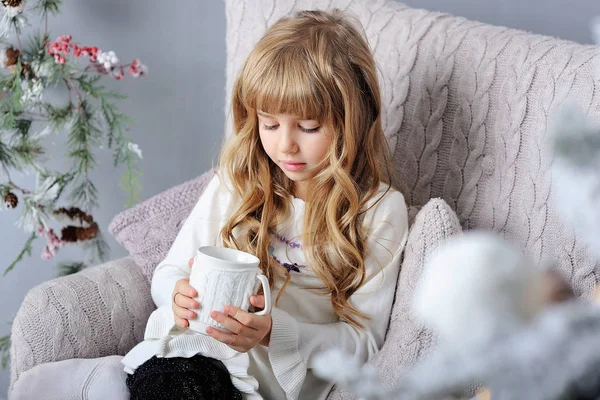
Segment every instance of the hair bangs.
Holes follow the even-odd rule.
[[[277,53],[266,54],[261,57],[256,68],[263,73],[254,74],[255,78],[251,81],[245,79],[246,87],[244,91],[244,102],[248,108],[261,111],[270,114],[285,114],[292,115],[305,119],[313,119],[321,122],[329,120],[328,106],[325,101],[329,96],[319,89],[325,86],[319,83],[319,74],[310,65],[310,61],[302,55],[304,51],[297,49],[282,49]]]

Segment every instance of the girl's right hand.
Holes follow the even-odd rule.
[[[172,307],[174,314],[174,318],[176,325],[186,329],[189,325],[189,319],[192,319],[196,317],[196,313],[191,310],[199,308],[199,303],[193,298],[198,295],[196,290],[189,284],[189,278],[183,278],[176,282],[172,295]],[[189,259],[188,265],[192,268],[193,259]]]

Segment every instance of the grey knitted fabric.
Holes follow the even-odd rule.
[[[29,291],[13,322],[11,334],[11,379],[9,394],[20,374],[40,364],[74,358],[89,358],[113,355],[123,355],[142,340],[147,319],[155,307],[151,297],[149,284],[139,268],[131,258],[124,258],[84,270],[76,274],[47,281]]]
[[[418,211],[409,232],[389,327],[383,347],[370,363],[376,366],[380,378],[383,384],[391,387],[398,381],[403,373],[432,348],[435,338],[431,332],[413,318],[410,309],[414,288],[421,275],[427,256],[450,236],[460,233],[462,230],[455,213],[444,200],[436,198],[431,200]],[[329,399],[333,400],[350,399],[355,399],[355,396],[336,387],[330,394]],[[412,207],[413,213],[416,208]]]
[[[422,205],[435,196],[442,198],[456,211],[462,226],[467,229],[484,228],[503,233],[507,239],[515,240],[535,262],[545,257],[555,260],[563,275],[569,278],[577,294],[588,296],[598,280],[596,259],[571,229],[562,222],[551,201],[550,151],[544,147],[545,132],[557,107],[568,97],[584,110],[593,122],[600,122],[600,74],[594,76],[594,63],[600,63],[600,49],[506,28],[492,26],[441,13],[415,9],[391,0],[265,0],[258,2],[247,0],[227,0],[227,109],[234,80],[246,57],[267,28],[281,17],[301,9],[324,9],[339,8],[352,14],[363,25],[379,68],[385,133],[394,152],[395,169],[409,191],[408,204]],[[226,130],[231,133],[231,117]]]

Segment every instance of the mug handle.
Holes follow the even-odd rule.
[[[260,316],[268,314],[271,312],[271,296],[269,284],[268,279],[265,275],[261,274],[257,274],[256,279],[260,281],[262,285],[264,295],[265,305],[263,310],[253,314]]]

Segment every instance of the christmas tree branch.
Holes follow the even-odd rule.
[[[64,242],[82,244],[91,260],[104,259],[109,249],[97,224],[92,217],[91,210],[98,206],[98,190],[90,178],[92,170],[96,165],[95,150],[103,146],[105,137],[109,148],[114,150],[114,165],[123,164],[127,169],[120,183],[128,196],[127,205],[132,205],[140,188],[139,179],[141,172],[136,169],[136,156],[142,158],[141,150],[124,136],[126,125],[130,121],[113,100],[127,97],[106,89],[98,83],[104,76],[122,80],[126,72],[135,77],[147,75],[147,67],[137,59],[127,64],[121,64],[113,51],[103,52],[95,46],[83,46],[71,41],[71,35],[60,35],[53,41],[48,38],[48,15],[58,13],[63,0],[30,0],[43,21],[43,30],[28,38],[27,42],[22,41],[23,27],[28,25],[24,1],[12,0],[1,3],[9,17],[1,33],[5,35],[11,33],[19,45],[7,47],[4,52],[4,66],[10,73],[0,75],[0,165],[7,174],[8,182],[0,183],[1,207],[14,210],[20,203],[22,210],[17,224],[32,235],[15,261],[7,269],[7,273],[31,251],[31,243],[36,235],[47,240],[42,257],[50,259]],[[42,159],[46,148],[40,139],[48,135],[65,133],[67,154],[73,163],[65,174],[47,170]],[[36,173],[36,187],[31,191],[14,183],[9,174],[12,170]],[[66,87],[68,101],[62,105],[45,101],[42,94],[52,85]],[[75,221],[66,210],[77,210],[89,217],[85,220]],[[68,188],[67,208],[54,209]],[[54,220],[62,225],[60,239],[50,226]],[[72,264],[62,272],[77,271],[77,266]],[[39,125],[44,126],[41,131],[35,132]],[[82,69],[81,61],[88,62]]]
[[[79,272],[84,269],[86,268],[86,264],[82,262],[74,262],[70,263],[63,263],[59,264],[58,269],[58,276],[65,276],[73,274]]]
[[[22,45],[20,37],[20,32],[21,32],[20,28],[18,24],[15,24],[16,29],[15,30],[15,35],[17,40],[18,46],[19,51],[22,51]]]
[[[120,186],[127,194],[126,206],[132,206],[135,202],[139,201],[139,193],[141,189],[140,179],[142,175],[141,171],[136,166],[135,153],[130,150],[129,145],[129,141],[124,135],[125,125],[132,122],[127,116],[122,113],[118,112],[118,107],[109,99],[121,99],[125,97],[121,94],[107,90],[102,86],[97,84],[101,76],[88,78],[81,76],[77,80],[83,92],[93,98],[100,100],[102,113],[107,129],[107,135],[108,147],[112,148],[114,143],[116,143],[116,147],[113,161],[115,166],[121,164],[125,164],[127,168],[121,179]]]
[[[35,8],[42,16],[47,17],[49,13],[53,14],[54,16],[58,14],[60,10],[59,11],[62,1],[63,0],[40,0]]]
[[[24,194],[29,194],[30,192],[29,190],[22,188],[17,185],[11,180],[10,173],[7,168],[3,165],[2,166],[4,171],[7,176],[8,181],[6,182],[9,184],[4,186],[8,188],[7,192],[12,189],[18,190],[22,192]]]
[[[8,335],[0,337],[0,363],[2,367],[2,369],[6,369],[7,365],[10,360],[10,347],[11,343],[10,339],[10,335]]]
[[[135,203],[139,201],[139,193],[141,189],[140,179],[142,175],[141,170],[134,168],[131,154],[127,154],[127,169],[123,176],[121,180],[120,187],[129,194],[126,200],[126,207],[132,207]]]
[[[37,234],[35,232],[30,235],[25,244],[23,249],[21,251],[17,257],[6,269],[3,274],[3,276],[4,276],[14,268],[18,262],[20,262],[23,258],[26,253],[29,256],[31,256],[32,246],[32,242],[37,238]]]

